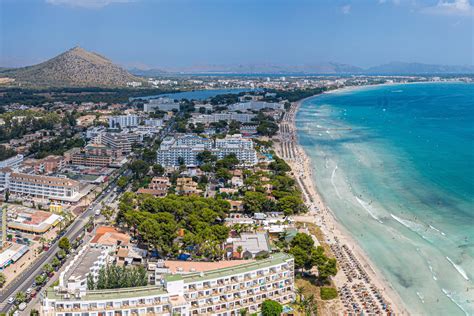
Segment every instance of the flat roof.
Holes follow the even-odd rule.
[[[266,259],[256,260],[239,265],[205,272],[203,273],[198,272],[194,273],[186,274],[180,274],[168,275],[164,277],[167,282],[171,281],[184,280],[185,283],[197,282],[211,279],[220,278],[233,275],[244,273],[278,264],[284,263],[288,259],[292,258],[289,254],[283,253],[273,253],[270,257]]]
[[[49,288],[46,293],[46,298],[51,299],[64,300],[82,302],[80,301],[105,300],[126,299],[159,295],[166,294],[167,293],[162,286],[146,286],[142,287],[138,287],[117,289],[97,290],[88,290],[85,295],[78,298],[71,294],[69,299],[64,298],[62,294],[58,294],[55,290]]]
[[[74,266],[71,270],[66,272],[65,279],[67,283],[72,278],[75,282],[78,278],[82,279],[89,273],[91,268],[97,260],[100,255],[102,254],[103,250],[98,248],[88,248],[82,256],[78,261],[79,262],[74,263]]]
[[[293,256],[285,253],[274,253],[267,259],[247,261],[237,261],[240,265],[228,267],[205,272],[199,272],[187,274],[171,274],[165,276],[165,281],[169,282],[182,280],[187,283],[202,281],[245,273],[259,269],[269,267],[275,265],[284,263]],[[145,286],[119,289],[97,290],[88,290],[85,295],[79,298],[72,295],[68,298],[64,298],[62,293],[58,293],[54,290],[49,288],[46,293],[46,297],[49,299],[78,302],[90,300],[109,300],[126,299],[161,295],[169,293],[161,286]]]
[[[182,274],[198,272],[205,272],[213,270],[226,268],[238,266],[243,264],[248,263],[255,261],[256,260],[225,260],[213,262],[207,262],[185,261],[169,260],[165,260],[164,263],[166,268],[168,268],[172,274]]]

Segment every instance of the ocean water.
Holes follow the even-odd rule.
[[[257,90],[255,89],[242,89],[236,88],[234,89],[225,89],[203,90],[198,90],[181,92],[165,94],[146,96],[131,98],[131,100],[138,99],[146,100],[164,97],[167,97],[179,100],[183,99],[196,100],[204,100],[218,95],[225,94],[238,94],[242,92],[247,92]]]
[[[296,123],[300,142],[311,160],[318,189],[326,203],[341,224],[352,235],[399,294],[409,312],[414,315],[474,315],[474,85],[458,83],[433,83],[369,87],[326,94],[305,100],[297,114]]]

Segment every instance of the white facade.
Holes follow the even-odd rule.
[[[101,140],[101,144],[110,147],[111,149],[121,153],[122,155],[126,155],[130,153],[132,148],[132,144],[137,142],[141,142],[143,140],[143,136],[137,133],[132,133],[125,130],[119,133],[117,132],[107,132],[102,135]]]
[[[190,121],[195,124],[200,123],[206,124],[215,123],[221,121],[237,121],[243,123],[247,123],[251,122],[256,115],[251,113],[241,113],[229,112],[227,113],[218,113],[206,115],[207,114],[197,115],[192,117]]]
[[[9,189],[10,192],[16,194],[28,195],[45,199],[54,199],[68,201],[75,201],[79,196],[79,191],[80,187],[78,182],[67,178],[54,177],[12,172],[10,169],[0,169],[0,185],[2,189]]]
[[[100,269],[108,264],[111,258],[108,254],[110,250],[106,248],[104,249],[93,249],[88,246],[84,246],[60,275],[59,282],[59,286],[67,289],[70,293],[78,291],[83,292],[87,291],[87,281],[88,275],[91,275],[94,281],[97,282]]]
[[[266,108],[271,109],[276,109],[274,110],[280,109],[280,110],[284,109],[284,105],[279,103],[272,103],[260,101],[250,101],[248,102],[237,103],[235,104],[229,105],[228,109],[233,111],[242,110],[261,110]]]
[[[203,272],[165,276],[163,286],[153,286],[122,289],[88,291],[84,293],[72,293],[49,290],[42,300],[41,315],[52,316],[102,316],[162,315],[167,316],[176,315],[184,316],[193,315],[209,315],[224,316],[239,315],[240,310],[247,309],[249,313],[258,313],[262,302],[269,299],[278,301],[282,304],[290,304],[294,299],[294,261],[292,257],[283,253],[275,253],[270,258],[248,262],[236,266]]]
[[[2,161],[0,161],[0,168],[7,168],[18,169],[22,163],[24,158],[24,156],[20,154],[16,154],[18,155],[9,158]]]
[[[140,120],[139,116],[135,115],[121,115],[119,116],[113,116],[109,117],[109,127],[112,128],[118,128],[135,127],[139,125]]]
[[[146,127],[147,126],[160,127],[163,125],[163,120],[161,119],[146,119],[144,122]]]
[[[86,139],[88,139],[92,141],[94,143],[100,143],[101,138],[102,134],[106,132],[106,128],[103,126],[98,126],[94,127],[91,127],[87,129],[86,134]]]
[[[253,147],[253,141],[245,139],[240,135],[228,135],[223,139],[219,139],[214,143],[209,139],[194,135],[185,135],[174,138],[169,137],[164,140],[157,151],[157,163],[167,167],[175,167],[179,166],[179,161],[182,160],[186,166],[196,166],[200,163],[197,159],[197,155],[202,152],[207,150],[211,152],[220,159],[230,154],[235,154],[242,165],[253,165],[258,163],[257,153]]]

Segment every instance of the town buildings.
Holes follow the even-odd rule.
[[[21,164],[22,164],[24,157],[23,155],[19,154],[9,158],[2,161],[0,161],[0,168],[7,168],[18,169]]]
[[[105,145],[109,147],[117,153],[117,155],[124,156],[128,155],[131,151],[133,143],[139,142],[143,139],[140,134],[127,131],[129,130],[125,130],[120,132],[106,132],[102,134],[101,140],[101,144]]]
[[[14,172],[8,168],[0,169],[0,190],[4,190],[8,189],[10,193],[20,195],[36,197],[38,198],[72,202],[78,200],[80,196],[79,193],[79,182],[66,178],[29,174]]]
[[[154,112],[158,110],[165,111],[179,110],[180,106],[179,102],[175,102],[173,99],[169,98],[159,98],[157,99],[153,99],[149,100],[149,102],[144,104],[144,112]]]
[[[7,224],[8,228],[12,230],[34,234],[41,234],[45,233],[58,224],[62,220],[61,216],[56,214],[44,211],[21,208],[21,209],[9,212]]]
[[[168,190],[170,186],[170,183],[168,177],[153,177],[147,188],[140,188],[137,192],[137,193],[142,194],[150,194],[156,196],[163,197],[167,195]]]
[[[250,113],[223,112],[225,113],[204,114],[196,115],[192,117],[190,121],[194,124],[201,123],[206,124],[215,123],[220,121],[224,121],[229,122],[234,120],[235,121],[243,123],[250,123],[255,116],[256,118],[256,114]]]
[[[57,288],[49,289],[42,300],[41,315],[50,316],[67,316],[71,315],[106,316],[120,315],[124,316],[141,315],[179,315],[183,316],[194,315],[210,315],[223,316],[238,315],[241,309],[247,309],[251,314],[259,311],[263,300],[270,299],[278,301],[282,304],[288,304],[294,300],[294,260],[290,255],[283,253],[276,253],[263,260],[235,261],[229,266],[218,269],[213,265],[209,264],[214,269],[209,270],[202,266],[198,269],[190,267],[186,274],[184,270],[179,273],[164,275],[161,283],[153,286],[105,290],[88,290],[82,291],[68,290],[63,280]]]
[[[109,119],[109,127],[112,128],[120,128],[135,127],[139,125],[140,121],[140,120],[139,116],[135,115],[121,115],[117,116],[110,116]]]
[[[242,165],[255,165],[258,161],[257,156],[252,140],[246,139],[239,135],[228,135],[223,139],[214,140],[190,134],[178,136],[165,138],[157,151],[157,163],[167,167],[177,167],[182,163],[188,166],[196,166],[200,163],[197,158],[198,154],[204,151],[209,151],[219,159],[234,153]]]
[[[74,148],[65,153],[66,160],[74,165],[79,165],[93,167],[105,167],[109,166],[112,162],[112,158],[118,156],[113,150],[106,146],[98,144],[89,144],[82,149],[80,148]]]
[[[250,101],[248,102],[237,103],[230,105],[229,106],[229,110],[234,111],[253,110],[258,111],[264,109],[284,110],[284,105],[279,103],[272,103],[260,101]]]

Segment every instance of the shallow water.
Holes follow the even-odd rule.
[[[435,83],[370,87],[322,95],[305,101],[300,108],[296,122],[300,143],[311,158],[318,190],[339,221],[353,236],[397,291],[412,314],[435,315],[474,315],[474,85],[457,83]]]

